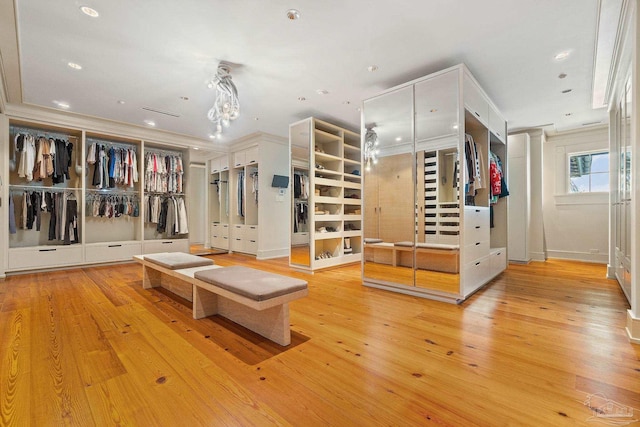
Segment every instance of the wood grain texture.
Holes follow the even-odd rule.
[[[588,394],[600,392],[624,405],[640,408],[640,348],[629,343],[624,332],[627,305],[616,283],[605,279],[606,266],[562,261],[509,266],[506,272],[459,306],[363,287],[358,264],[305,275],[288,267],[288,258],[260,262],[246,255],[214,255],[217,266],[240,264],[309,281],[309,297],[290,302],[291,345],[284,348],[219,316],[193,320],[189,302],[160,288],[142,289],[142,266],[128,264],[13,276],[0,283],[0,426],[107,425],[132,426],[263,426],[268,425],[303,426],[570,426],[595,425],[586,420],[593,414],[583,403]]]

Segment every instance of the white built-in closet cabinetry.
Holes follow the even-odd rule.
[[[288,144],[286,140],[262,133],[258,133],[234,142],[228,153],[214,157],[209,160],[210,179],[209,198],[209,247],[228,251],[255,255],[260,259],[264,259],[284,256],[288,255],[289,211],[288,198],[281,194],[278,188],[272,187],[273,175],[281,175],[288,176],[289,159]]]
[[[158,206],[170,199],[169,206],[177,206],[181,199],[186,213],[185,188],[187,184],[188,151],[138,139],[31,121],[8,119],[4,117],[7,134],[5,155],[10,159],[8,170],[1,178],[7,185],[6,195],[11,199],[11,208],[8,199],[2,206],[8,218],[15,216],[17,229],[9,231],[3,251],[7,258],[3,261],[8,273],[31,270],[131,260],[133,255],[158,252],[189,251],[188,223],[177,233],[159,225],[156,217],[153,222],[147,221],[150,211],[147,201],[156,201]],[[34,136],[38,150],[40,139],[66,141],[67,153],[66,159],[59,151],[52,157],[61,165],[62,160],[67,162],[66,177],[62,179],[46,175],[41,179],[25,173],[30,162],[15,151],[17,134]],[[157,161],[170,163],[174,168],[173,180],[182,186],[162,187],[158,176],[145,173],[145,156],[154,155]],[[104,154],[118,157],[120,165],[131,165],[114,172],[111,184],[108,176],[99,181],[94,160],[100,157],[100,146]],[[28,209],[36,218],[33,222],[29,219],[26,228],[22,222],[24,205],[34,201],[44,204],[42,209]],[[53,230],[60,225],[63,209],[69,224],[56,234]],[[152,178],[159,180],[154,188],[149,185]],[[65,242],[64,235],[67,229],[72,230]],[[173,211],[168,218],[178,219]],[[77,215],[69,215],[70,211],[77,211]],[[22,137],[22,145],[28,139]],[[99,156],[93,155],[95,148]],[[48,157],[46,150],[43,159]]]
[[[450,302],[461,302],[507,268],[507,166],[506,121],[466,67],[462,64],[393,88],[363,102],[363,130],[375,144],[368,150],[364,137],[363,208],[364,240],[363,279],[365,285]],[[503,179],[492,189],[502,194],[492,194],[491,172],[500,163]],[[468,172],[478,170],[476,178]]]

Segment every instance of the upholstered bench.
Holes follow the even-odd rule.
[[[143,288],[148,289],[158,287],[162,287],[183,298],[193,302],[192,282],[193,274],[197,271],[202,269],[221,268],[214,265],[213,260],[189,254],[178,252],[173,253],[160,253],[134,256],[134,260],[143,265]]]
[[[194,295],[193,314],[195,319],[217,314],[229,319],[283,346],[290,344],[289,302],[308,295],[307,282],[302,280],[241,266],[232,266],[223,268],[197,271],[194,275]]]
[[[213,260],[183,253],[164,253],[133,256],[134,260],[143,265],[143,285],[145,289],[161,286],[192,302],[193,318],[198,319],[217,314],[243,326],[283,346],[290,344],[289,302],[308,295],[307,282],[281,275],[240,266],[222,267],[213,264]]]

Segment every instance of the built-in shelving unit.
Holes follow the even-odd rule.
[[[314,270],[354,262],[360,262],[362,255],[362,197],[360,136],[356,133],[314,118],[309,119],[290,125],[290,138],[295,138],[297,143],[306,143],[299,138],[305,138],[309,148],[309,196],[307,201],[309,210],[308,230],[309,234],[309,257],[293,256],[293,250],[290,262],[292,266]],[[304,259],[308,264],[300,263],[300,259]]]

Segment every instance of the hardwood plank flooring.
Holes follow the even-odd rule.
[[[0,426],[271,426],[566,426],[595,425],[588,420],[595,412],[584,404],[588,396],[597,392],[627,407],[640,408],[640,347],[629,343],[624,330],[627,304],[615,281],[605,279],[606,266],[557,260],[527,265],[510,265],[506,272],[459,306],[363,287],[358,264],[307,274],[289,268],[287,259],[262,261],[235,253],[211,256],[221,266],[241,264],[308,280],[309,297],[291,303],[292,344],[285,349],[221,317],[193,320],[189,302],[162,289],[142,290],[140,266],[132,263],[11,276],[0,283]]]

